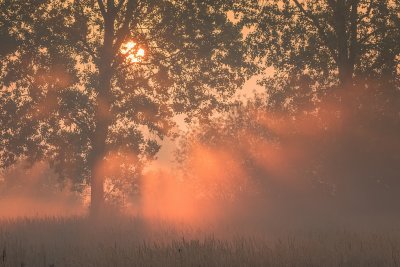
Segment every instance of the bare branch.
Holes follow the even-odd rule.
[[[118,13],[122,7],[122,6],[125,2],[125,0],[120,0],[117,5],[115,9],[115,12]]]
[[[105,18],[107,14],[105,8],[103,1],[104,0],[97,0],[101,13],[103,17],[104,18]]]

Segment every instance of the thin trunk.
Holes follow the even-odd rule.
[[[359,0],[354,0],[351,2],[344,0],[327,0],[328,5],[332,10],[333,14],[333,18],[331,26],[334,28],[336,43],[331,42],[326,30],[321,26],[319,18],[306,9],[298,0],[293,0],[295,4],[303,15],[307,17],[318,31],[318,33],[326,46],[329,50],[336,64],[339,74],[339,82],[341,87],[344,88],[351,86],[353,83],[354,68],[358,53],[358,42],[357,38],[358,22],[358,16],[357,9],[359,5]]]
[[[380,55],[378,61],[382,67],[381,75],[380,80],[384,90],[391,92],[396,93],[396,86],[397,66],[396,57],[399,53],[399,48],[396,36],[398,36],[398,31],[397,34],[390,29],[390,22],[386,21],[387,25],[379,25],[382,29],[382,38],[380,41],[380,49],[379,53]],[[390,12],[387,3],[382,3],[380,8],[382,13],[381,17],[385,18],[390,19]]]
[[[351,75],[351,81],[353,81],[353,79],[355,68],[356,61],[359,57],[359,53],[358,32],[358,12],[359,0],[353,0],[351,7],[349,21],[350,19],[349,38],[349,52],[348,59],[349,71]]]
[[[359,50],[358,39],[358,12],[359,0],[353,0],[350,4],[344,0],[338,0],[334,11],[335,29],[337,40],[337,63],[339,75],[339,81],[342,88],[346,88],[353,85],[353,81],[356,61],[358,57]]]
[[[336,29],[335,29],[337,37],[337,48],[338,58],[337,62],[339,75],[339,81],[341,86],[344,87],[351,85],[353,77],[354,69],[350,61],[349,56],[349,36],[346,25],[348,20],[347,17],[347,11],[346,4],[344,0],[338,0],[336,4],[336,10],[335,8],[334,13],[336,24]]]

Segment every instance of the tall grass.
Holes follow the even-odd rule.
[[[21,218],[17,219],[5,219],[0,222],[0,266],[160,266],[219,266],[296,266],[300,267],[325,266],[400,266],[400,230],[346,230],[342,228],[335,228],[316,230],[267,231],[257,234],[246,234],[234,231],[221,233],[220,229],[194,229],[188,226],[167,223],[160,221],[149,222],[136,218],[115,218],[96,223],[86,218],[65,218],[53,217],[38,219]]]

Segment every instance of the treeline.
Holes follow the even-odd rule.
[[[344,0],[300,1],[296,0],[244,1],[178,1],[94,0],[54,1],[42,0],[14,1],[0,0],[0,108],[0,160],[2,168],[7,168],[22,160],[31,164],[42,161],[48,162],[61,178],[73,181],[77,190],[90,183],[92,211],[97,214],[104,206],[106,195],[105,184],[127,189],[139,184],[144,166],[155,158],[163,138],[177,135],[175,116],[183,116],[193,127],[193,132],[182,139],[178,160],[185,169],[190,166],[192,156],[201,150],[205,155],[226,158],[232,165],[221,162],[218,168],[235,169],[235,176],[250,177],[235,189],[229,187],[230,196],[244,192],[269,191],[271,195],[305,198],[311,191],[326,196],[342,196],[341,201],[358,199],[360,203],[382,206],[394,205],[400,183],[398,177],[400,118],[399,63],[400,55],[400,3],[396,0]],[[265,96],[242,103],[234,103],[233,96],[246,80],[255,75],[260,78],[259,82],[265,89]],[[126,59],[126,53],[121,53],[121,46],[130,41],[136,43],[129,52],[134,56],[142,48],[146,54],[134,63]]]

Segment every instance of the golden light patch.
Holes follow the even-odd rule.
[[[120,53],[125,56],[127,62],[130,63],[136,63],[141,62],[143,58],[145,55],[145,51],[144,49],[139,47],[136,42],[132,41],[129,41],[121,45],[120,52]]]

